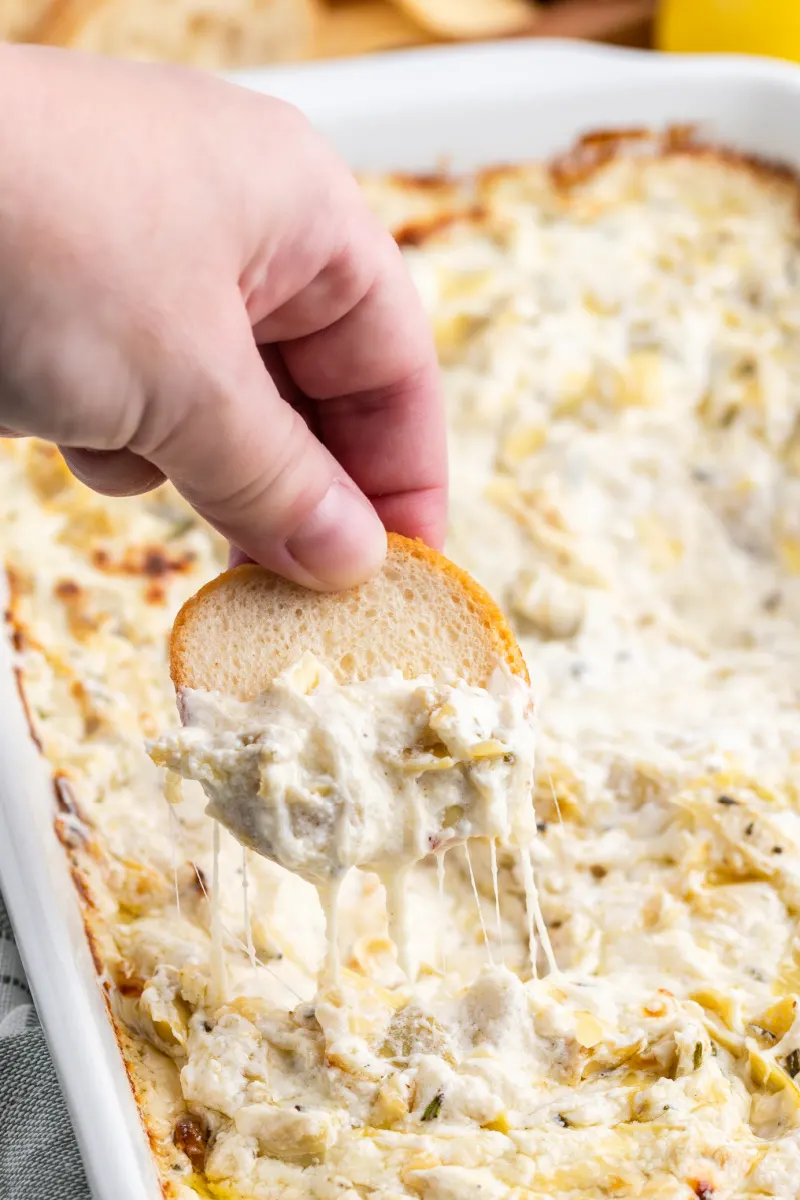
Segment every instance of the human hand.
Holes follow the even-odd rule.
[[[379,567],[385,551],[384,526],[439,546],[443,536],[446,500],[445,438],[433,345],[419,302],[394,242],[371,216],[350,173],[298,112],[288,105],[182,69],[120,64],[49,49],[1,45],[0,64],[0,422],[7,434],[40,436],[59,444],[72,471],[95,490],[116,496],[147,491],[167,477],[202,515],[249,557],[312,588],[339,588],[359,582]]]

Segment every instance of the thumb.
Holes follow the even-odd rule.
[[[386,531],[373,507],[325,447],[314,436],[301,416],[281,398],[261,359],[254,341],[240,355],[240,364],[228,379],[206,380],[196,389],[188,412],[146,457],[168,476],[189,502],[235,546],[259,563],[292,580],[318,590],[343,589],[364,581],[379,569],[386,551]]]

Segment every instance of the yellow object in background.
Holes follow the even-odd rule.
[[[727,52],[756,54],[800,61],[800,0],[660,0],[656,22],[656,42],[659,49],[682,52]]]

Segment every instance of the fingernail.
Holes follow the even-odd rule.
[[[323,588],[343,589],[363,582],[380,568],[386,554],[386,535],[383,525],[371,505],[360,494],[335,479],[320,503],[287,540],[286,547],[294,560]]]

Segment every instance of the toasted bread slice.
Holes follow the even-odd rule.
[[[386,561],[380,573],[368,583],[342,593],[321,593],[305,589],[255,565],[241,565],[210,582],[183,606],[176,619],[171,640],[171,674],[175,687],[218,691],[245,700],[262,693],[280,672],[294,663],[306,650],[312,653],[343,683],[384,675],[399,668],[407,679],[428,673],[437,676],[449,671],[475,685],[484,685],[497,663],[504,660],[512,672],[528,681],[527,668],[511,628],[493,600],[468,574],[420,542],[390,534]]]

